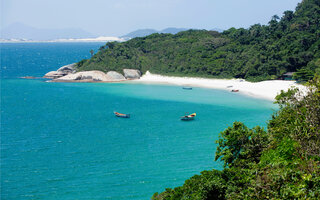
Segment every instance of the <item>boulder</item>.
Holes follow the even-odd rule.
[[[59,78],[72,73],[75,73],[75,69],[76,63],[71,64],[60,67],[57,71],[51,71],[46,74],[45,74],[44,78],[54,79]]]
[[[62,77],[65,75],[63,72],[53,71],[51,71],[47,73],[44,75],[44,78],[54,79]]]
[[[106,74],[109,76],[113,79],[116,80],[125,80],[125,77],[121,74],[115,71],[110,71]]]
[[[124,77],[127,79],[139,79],[141,76],[141,72],[139,70],[135,69],[123,69]]]
[[[67,74],[72,73],[76,72],[75,71],[76,63],[71,64],[67,65],[61,67],[56,71],[61,72],[67,75]]]
[[[96,81],[113,81],[112,77],[108,76],[108,75],[101,71],[97,71],[96,70],[92,71],[88,71],[78,72],[73,74],[69,74],[65,76],[61,77],[55,80],[58,81],[82,81],[84,82],[89,81],[87,82]]]

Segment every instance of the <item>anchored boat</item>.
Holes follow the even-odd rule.
[[[189,121],[194,119],[196,115],[196,113],[191,113],[193,114],[183,116],[182,115],[181,120],[185,121]]]
[[[113,113],[118,117],[125,118],[130,118],[130,114],[124,114],[116,112]]]

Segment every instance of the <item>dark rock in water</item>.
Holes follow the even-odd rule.
[[[81,74],[80,76],[76,76],[73,80],[81,80],[82,78]],[[71,78],[71,80],[72,80],[72,79]]]
[[[141,76],[141,72],[139,70],[135,69],[123,69],[124,75],[125,78],[128,79],[139,79]]]

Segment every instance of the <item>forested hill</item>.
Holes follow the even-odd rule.
[[[267,25],[256,24],[247,29],[242,28],[238,29],[232,28],[221,33],[213,31],[199,30],[188,30],[174,35],[170,34],[153,34],[146,37],[135,38],[123,43],[111,42],[100,48],[100,51],[89,60],[84,60],[78,63],[78,70],[97,70],[108,71],[113,70],[121,72],[123,68],[132,68],[139,69],[143,72],[149,71],[154,73],[183,76],[196,76],[229,78],[233,77],[238,78],[243,78],[254,81],[279,78],[284,72],[296,72],[297,77],[304,79],[310,79],[316,71],[320,71],[320,39],[319,21],[320,15],[320,0],[303,0],[302,3],[298,4],[295,11],[285,11],[281,17],[273,16]]]

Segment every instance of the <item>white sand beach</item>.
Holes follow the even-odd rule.
[[[147,73],[137,80],[132,80],[135,82],[145,83],[164,84],[170,84],[182,86],[194,87],[198,87],[227,90],[231,92],[231,90],[239,90],[239,93],[251,96],[256,98],[260,98],[269,100],[273,101],[278,93],[279,94],[282,90],[286,91],[292,87],[297,87],[303,89],[305,88],[305,86],[295,83],[295,81],[275,80],[264,81],[255,83],[250,82],[240,79],[215,79],[201,78],[179,77],[175,77],[152,74],[149,72],[145,72]]]

